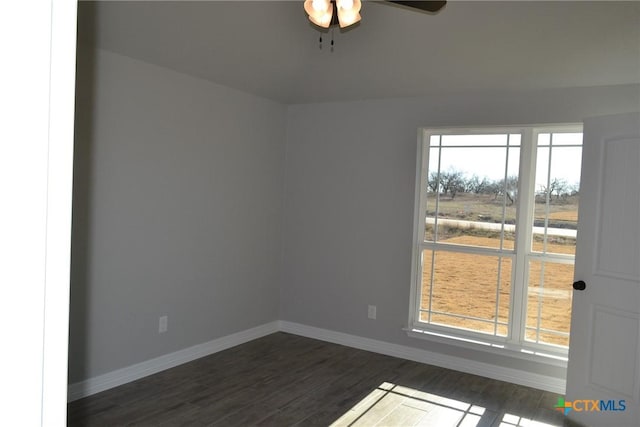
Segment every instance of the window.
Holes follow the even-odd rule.
[[[561,357],[566,356],[568,348],[578,208],[582,134],[580,125],[563,126],[474,129],[422,129],[418,150],[418,161],[411,303],[409,325],[413,334],[443,337],[530,353],[544,353]]]

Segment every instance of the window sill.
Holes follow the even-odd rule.
[[[538,349],[517,347],[510,346],[508,343],[496,343],[479,339],[469,338],[452,335],[416,328],[405,328],[406,333],[410,337],[452,345],[469,349],[479,351],[540,363],[548,365],[567,368],[568,357],[560,353],[555,353]]]

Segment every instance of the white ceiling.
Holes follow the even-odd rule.
[[[81,3],[79,11],[79,41],[93,41],[99,47],[285,103],[301,103],[426,95],[468,91],[519,90],[640,83],[640,2],[468,2],[450,1],[440,13],[431,15],[377,2],[363,2],[362,23],[346,32],[335,31],[335,50],[330,52],[327,34],[322,51],[318,46],[318,31],[309,24],[300,1],[129,2]]]

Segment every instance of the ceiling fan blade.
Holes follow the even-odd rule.
[[[436,12],[443,8],[447,2],[445,1],[399,1],[387,0],[387,2],[396,4],[428,12]]]

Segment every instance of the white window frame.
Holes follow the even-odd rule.
[[[410,304],[407,334],[412,337],[430,340],[529,360],[533,360],[557,366],[566,366],[568,349],[564,347],[525,341],[526,322],[522,320],[526,313],[529,260],[574,264],[574,257],[570,255],[531,252],[531,246],[533,233],[535,198],[535,181],[538,135],[545,133],[583,133],[582,124],[570,123],[566,124],[477,127],[418,128],[413,238],[411,272]],[[518,194],[527,197],[517,197],[516,233],[514,249],[479,248],[470,246],[456,246],[455,252],[483,255],[498,255],[512,258],[512,291],[510,297],[510,318],[507,337],[503,337],[427,323],[420,321],[420,289],[422,285],[421,260],[423,250],[447,250],[446,244],[424,241],[425,217],[427,198],[425,188],[428,173],[430,140],[431,135],[459,135],[464,134],[476,135],[489,134],[521,134],[520,149]]]

